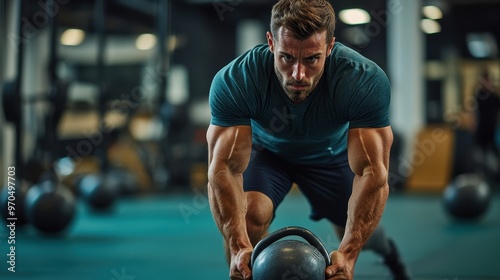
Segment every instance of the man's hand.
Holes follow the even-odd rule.
[[[348,264],[344,256],[341,252],[337,251],[333,251],[330,255],[331,259],[331,265],[327,266],[326,271],[326,280],[353,280],[353,267]]]
[[[246,280],[251,279],[251,275],[252,273],[249,266],[250,264],[251,256],[252,252],[252,248],[244,248],[234,254],[233,253],[231,257],[230,270],[230,280]]]

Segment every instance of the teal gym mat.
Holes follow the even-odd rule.
[[[7,241],[8,230],[4,225],[0,231],[0,279],[87,280],[189,280],[202,279],[217,280],[228,279],[228,267],[225,261],[221,237],[212,219],[206,195],[199,192],[120,198],[114,211],[104,214],[93,213],[83,204],[78,204],[78,213],[72,225],[64,235],[56,237],[43,236],[29,226],[16,229],[15,273],[9,272],[7,260],[9,252]],[[421,195],[391,194],[382,221],[389,235],[394,238],[415,279],[463,280],[500,279],[500,196],[496,194],[486,215],[476,223],[458,223],[453,221],[444,210],[439,196]],[[299,193],[291,193],[279,208],[271,230],[293,225],[305,227],[314,232],[324,243],[329,251],[337,247],[339,243],[327,221],[314,222],[308,219],[309,205]],[[366,250],[360,255],[355,272],[355,279],[388,279],[388,272],[376,255]]]

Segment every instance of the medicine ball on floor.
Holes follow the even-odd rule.
[[[488,208],[490,203],[490,188],[486,180],[482,178],[479,174],[473,173],[466,173],[456,176],[449,185],[444,189],[443,197],[444,207],[451,216],[458,219],[474,220],[482,216]]]
[[[256,245],[252,254],[251,263],[253,279],[258,280],[293,279],[324,280],[326,267],[330,264],[330,256],[319,239],[314,234],[308,230],[300,227],[287,227],[270,234],[263,239]],[[295,235],[304,238],[308,243],[297,240],[278,240],[288,236]]]
[[[75,200],[72,192],[68,190],[65,186],[53,180],[45,179],[30,188],[26,195],[26,212],[29,222],[33,225],[40,231],[46,233],[58,233],[66,229],[70,224],[75,216],[76,210]]]

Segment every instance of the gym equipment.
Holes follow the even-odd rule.
[[[59,139],[56,130],[56,128],[65,109],[67,94],[68,84],[59,80],[56,69],[58,61],[57,54],[57,48],[58,44],[57,35],[57,26],[55,17],[49,17],[48,24],[50,34],[49,47],[49,61],[48,78],[52,89],[43,98],[48,101],[47,105],[48,111],[44,119],[44,135],[39,135],[36,158],[40,161],[40,166],[45,166],[47,171],[40,176],[40,180],[35,183],[28,191],[26,195],[26,208],[28,219],[33,226],[42,232],[49,233],[55,233],[60,232],[67,228],[73,219],[76,211],[75,201],[73,193],[61,182],[61,174],[57,168],[57,159],[54,151]],[[50,7],[53,7],[54,0],[50,0],[45,3]]]
[[[25,44],[19,44],[17,51],[16,62],[16,75],[13,81],[6,81],[3,86],[2,91],[2,102],[4,114],[6,121],[16,125],[16,134],[23,130],[18,127],[22,124],[21,95],[21,89],[23,69]],[[21,19],[23,18],[24,14],[25,5],[24,1],[20,0],[17,3],[17,7],[19,14],[17,15],[19,20],[17,28],[18,28],[16,35],[21,36],[18,38],[23,38],[22,28],[23,23]]]
[[[31,94],[31,97],[22,97],[20,93],[20,85],[17,85],[15,81],[8,81],[3,85],[2,96],[2,100],[4,115],[5,118],[8,122],[15,123],[19,122],[21,118],[21,108],[23,104],[34,104],[40,102],[44,102],[48,104],[52,107],[51,110],[55,124],[59,121],[64,111],[68,93],[69,83],[62,81],[57,81],[56,86],[47,93],[43,93]]]
[[[421,129],[416,136],[411,153],[400,162],[400,167],[405,173],[410,172],[405,184],[406,190],[412,192],[434,192],[441,193],[452,177],[453,160],[453,149],[455,141],[455,132],[447,125],[432,124]]]
[[[7,122],[16,123],[20,121],[21,115],[21,98],[19,92],[19,85],[14,81],[8,81],[4,83],[2,91],[2,100],[4,116]]]
[[[12,192],[7,185],[3,187],[0,199],[0,211],[5,222],[8,218],[17,217],[16,225],[25,225],[28,223],[25,211],[24,202],[27,189],[27,183],[25,180],[25,167],[21,143],[23,143],[23,118],[21,102],[22,96],[21,88],[23,75],[24,54],[25,44],[19,44],[17,51],[16,62],[16,75],[14,80],[5,82],[2,89],[2,99],[4,115],[6,120],[14,125],[15,129],[14,146],[15,146],[14,157],[14,166],[16,167],[15,182],[15,192]],[[24,15],[25,5],[24,1],[20,0],[16,3],[19,14],[17,15],[19,19],[17,33],[22,37],[22,23],[21,19]],[[9,201],[14,203],[12,212],[9,209]],[[11,212],[16,215],[10,216]]]
[[[102,143],[97,147],[96,151],[100,164],[101,173],[89,174],[81,179],[79,185],[79,191],[82,196],[94,210],[108,210],[115,201],[117,191],[108,174],[109,168],[109,161],[107,157],[107,150],[109,147],[109,135],[104,135],[102,139]],[[95,0],[95,27],[97,35],[97,53],[96,76],[96,82],[98,89],[98,110],[100,119],[104,120],[106,109],[107,96],[106,95],[106,78],[105,57],[106,39],[105,26],[106,10],[107,0]]]
[[[134,173],[131,171],[121,167],[111,167],[107,174],[108,184],[112,185],[114,190],[115,190],[117,195],[129,194],[133,194],[137,192],[137,188],[139,184],[138,180]]]
[[[23,158],[21,143],[23,143],[23,120],[21,104],[21,87],[23,76],[24,52],[25,44],[20,44],[17,49],[16,66],[16,75],[14,80],[6,82],[3,87],[2,98],[4,112],[6,121],[13,123],[15,127],[15,166],[21,166],[21,168],[17,168],[16,172],[17,180],[22,180],[23,176],[23,168],[22,170]],[[17,2],[19,14],[18,17],[19,18],[17,34],[22,38],[22,23],[21,19],[24,15],[25,3],[21,0]]]
[[[443,193],[443,203],[446,210],[449,215],[457,219],[470,220],[475,220],[484,215],[490,204],[490,188],[486,180],[482,178],[479,174],[473,173],[464,173],[456,177],[448,184]]]
[[[110,210],[114,204],[122,186],[125,178],[114,172],[109,161],[107,153],[109,147],[111,135],[109,133],[103,135],[101,144],[97,146],[96,152],[100,167],[100,172],[91,173],[86,175],[79,180],[78,187],[79,193],[87,203],[93,210],[100,211]],[[105,29],[106,7],[107,3],[106,0],[95,0],[95,27],[97,35],[97,46],[98,44],[96,71],[96,82],[98,89],[98,108],[100,120],[104,120],[106,109],[106,104],[109,98],[106,93],[106,81],[105,52],[106,36]]]
[[[175,165],[172,161],[172,142],[169,136],[171,133],[170,125],[173,107],[169,102],[165,94],[168,89],[168,83],[167,76],[170,70],[170,55],[166,43],[171,33],[171,0],[157,0],[157,12],[155,20],[158,40],[157,50],[158,70],[156,79],[160,80],[157,89],[158,106],[154,110],[166,131],[165,135],[156,140],[156,144],[159,149],[159,153],[155,156],[157,160],[153,177],[155,181],[156,188],[163,189],[172,184],[172,170]]]
[[[325,269],[330,263],[330,257],[328,252],[319,239],[310,231],[301,227],[286,227],[270,234],[261,240],[255,247],[251,257],[251,267],[254,280],[298,279],[321,280],[325,280]],[[298,236],[306,240],[310,244],[297,240],[279,240],[285,237],[294,235]]]
[[[56,65],[57,61],[56,52],[56,47],[58,43],[54,21],[54,17],[49,17],[48,22],[51,28],[50,51],[50,61],[49,70],[50,80],[52,84],[52,88],[50,92],[42,94],[30,95],[31,97],[27,98],[22,96],[22,77],[24,65],[24,53],[25,43],[19,44],[17,51],[16,63],[17,67],[16,72],[16,77],[14,80],[5,82],[2,89],[2,102],[5,119],[9,122],[16,124],[22,123],[22,104],[31,104],[39,102],[45,102],[50,106],[53,116],[53,120],[57,123],[61,117],[67,100],[68,83],[57,80],[56,73]],[[20,15],[19,20],[18,34],[19,38],[24,38],[23,29],[23,23],[25,4],[22,0],[18,2]],[[48,0],[46,4],[50,8],[53,3],[54,0]]]
[[[59,233],[67,229],[73,220],[76,212],[76,205],[73,193],[64,186],[52,178],[46,178],[29,189],[26,195],[26,214],[30,223],[41,232],[49,234],[54,234]]]
[[[109,210],[113,206],[118,194],[120,187],[120,182],[119,178],[112,173],[108,173],[102,174],[89,174],[83,177],[79,182],[79,193],[81,196],[93,210],[97,210],[100,211],[105,210]]]

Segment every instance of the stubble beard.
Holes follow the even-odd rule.
[[[285,81],[283,77],[277,68],[275,66],[275,72],[277,77],[284,92],[291,101],[295,103],[300,103],[306,100],[309,95],[310,95],[311,91],[310,89],[306,90],[292,90],[287,86],[294,85],[300,85],[311,86],[307,83],[303,83],[296,81]]]

